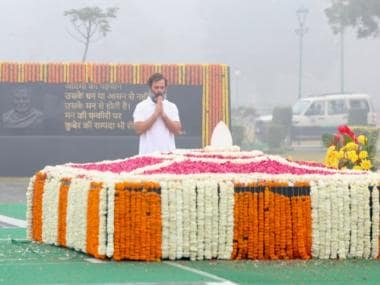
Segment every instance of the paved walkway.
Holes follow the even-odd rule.
[[[29,177],[0,177],[0,204],[9,203],[26,203],[26,192],[28,185],[29,181]]]

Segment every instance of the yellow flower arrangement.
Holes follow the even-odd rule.
[[[323,140],[327,148],[326,154],[324,162],[327,167],[338,169],[350,169],[363,171],[364,170],[372,170],[373,166],[372,159],[373,161],[374,154],[368,143],[368,138],[364,135],[355,136],[354,132],[348,126],[340,126],[338,129],[339,133],[335,135],[324,135]]]

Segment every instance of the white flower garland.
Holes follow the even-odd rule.
[[[329,199],[331,207],[330,208],[331,210],[330,215],[331,215],[329,220],[331,221],[330,250],[330,256],[328,256],[332,259],[336,259],[338,254],[338,248],[340,239],[339,238],[339,213],[341,213],[343,207],[341,199],[343,197],[337,193],[338,189],[338,182],[337,184],[335,180],[334,182],[330,184],[330,189],[329,187],[330,195]]]
[[[320,245],[319,256],[321,259],[325,259],[329,258],[330,252],[330,217],[330,192],[329,185],[322,182],[320,182],[319,193],[319,211],[318,215],[319,219],[320,237]]]
[[[217,257],[220,258],[224,258],[225,249],[226,245],[226,241],[227,219],[227,200],[225,197],[227,196],[226,189],[227,187],[225,182],[221,181],[220,183],[219,181],[219,209],[218,217],[219,215],[218,222],[219,222],[218,229],[218,237],[219,235],[218,244],[218,248]]]
[[[319,198],[319,185],[316,183],[312,181],[310,184],[311,189],[310,190],[311,205],[312,233],[312,246],[311,251],[312,253],[312,257],[318,258],[320,255],[320,224],[319,209],[320,205]]]
[[[225,251],[223,257],[225,259],[230,259],[233,251],[233,242],[234,220],[234,184],[230,181],[229,180],[226,184],[226,190],[227,196],[226,194],[227,204],[227,223],[226,238],[226,242]]]
[[[176,259],[181,259],[183,256],[183,235],[184,229],[183,231],[184,226],[183,221],[183,189],[181,181],[174,181],[175,185],[174,189],[176,196],[176,231],[177,238],[176,239]]]
[[[364,229],[365,231],[364,224],[365,215],[364,210],[364,204],[369,202],[370,201],[365,201],[365,197],[364,194],[366,191],[365,186],[363,190],[363,185],[359,182],[356,187],[357,187],[358,207],[358,229],[357,234],[358,232],[357,240],[356,257],[362,258],[363,256],[364,240]]]
[[[33,207],[33,197],[35,180],[36,176],[33,176],[29,181],[29,182],[26,193],[26,207],[27,205],[26,214],[26,218],[27,224],[26,235],[27,239],[31,240],[32,238],[32,229],[33,213],[32,215]]]
[[[99,194],[99,236],[98,240],[99,242],[98,249],[98,253],[99,255],[103,255],[105,256],[107,252],[107,215],[108,211],[107,210],[108,208],[107,197],[109,197],[108,193],[108,189],[107,185],[104,182],[103,184]]]
[[[46,180],[43,194],[42,205],[42,217],[43,221],[42,226],[42,241],[46,243],[53,244],[57,244],[58,234],[58,228],[59,196],[61,182],[59,177],[48,176]]]
[[[191,220],[190,215],[190,200],[192,188],[192,185],[190,180],[184,180],[182,182],[183,204],[182,212],[183,226],[183,241],[182,239],[183,246],[182,251],[183,249],[183,257],[188,258],[190,257],[190,224]]]
[[[170,260],[175,260],[177,255],[177,212],[176,207],[177,209],[176,197],[177,199],[176,192],[176,182],[174,181],[169,181],[168,183],[169,205],[169,251],[168,256]]]
[[[115,184],[111,181],[105,181],[104,189],[107,194],[108,203],[107,210],[107,242],[106,255],[110,258],[113,256],[114,252],[114,230],[115,200]]]
[[[349,203],[347,207],[346,203],[348,203],[348,195],[347,191],[348,187],[343,181],[337,181],[336,186],[336,196],[338,200],[336,204],[338,212],[338,245],[337,254],[340,259],[345,259],[347,254],[346,245],[346,240],[349,239],[349,233],[346,232],[349,225],[345,223],[346,221],[345,217],[346,211],[346,207],[348,211],[347,215],[349,215]]]
[[[370,258],[371,254],[371,227],[370,206],[369,204],[370,200],[370,195],[369,186],[370,185],[362,183],[363,191],[363,218],[364,220],[362,221],[364,229],[364,234],[363,239],[364,237],[363,246],[363,258],[367,259]]]
[[[196,260],[198,251],[198,246],[197,225],[197,182],[194,180],[190,180],[189,183],[189,214],[190,218],[189,225],[189,251],[190,259],[192,260]]]
[[[350,246],[349,257],[353,258],[357,256],[358,233],[358,211],[359,205],[358,207],[359,202],[358,200],[359,198],[357,186],[355,183],[351,183],[350,186],[351,209],[350,211],[351,217],[351,221],[350,225],[351,231]]]
[[[204,259],[205,249],[205,187],[204,182],[198,181],[197,182],[197,201],[196,199],[197,207],[197,257],[196,255],[197,260],[202,260]]]
[[[87,222],[87,218],[88,192],[90,188],[90,181],[82,179],[72,178],[70,186],[70,190],[68,193],[67,218],[66,245],[80,251],[86,252],[86,240]]]
[[[233,246],[233,220],[234,188],[233,183],[229,182],[223,182],[223,181],[219,183],[220,190],[219,219],[219,228],[218,251],[218,259],[228,259],[231,257]]]
[[[331,230],[331,226],[332,222],[331,217],[332,210],[331,199],[331,193],[334,186],[330,183],[326,185],[325,186],[325,192],[323,204],[324,206],[324,212],[325,216],[324,217],[325,229],[324,244],[325,246],[324,251],[324,255],[322,255],[323,260],[324,259],[328,259],[330,257],[331,251],[331,244],[332,238],[331,240],[332,235]]]
[[[210,180],[211,202],[212,212],[211,216],[212,220],[211,239],[211,248],[212,258],[217,258],[218,256],[218,250],[219,230],[219,203],[218,205],[219,197],[218,193],[219,189],[219,186],[217,182],[213,180]]]
[[[342,185],[343,201],[344,208],[343,209],[343,220],[344,218],[343,225],[344,225],[342,230],[344,234],[344,252],[342,252],[340,257],[343,259],[343,258],[347,258],[349,256],[350,240],[350,231],[352,218],[350,213],[351,203],[349,184],[343,181],[341,181]]]
[[[160,181],[161,191],[161,209],[162,231],[162,258],[166,260],[169,256],[169,227],[170,229],[169,220],[169,191],[168,182],[166,181]]]
[[[373,188],[372,193],[372,241],[371,248],[372,246],[371,258],[377,258],[379,254],[379,242],[378,244],[379,238],[379,229],[380,221],[379,217],[380,215],[379,194],[379,190],[376,183]]]
[[[212,205],[212,197],[213,197],[212,193],[215,188],[213,189],[214,184],[213,186],[212,180],[206,180],[204,183],[204,191],[205,189],[204,196],[204,255],[205,259],[211,259],[212,257],[212,239],[215,238],[212,234],[212,216],[213,212]]]

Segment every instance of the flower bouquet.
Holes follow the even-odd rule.
[[[338,127],[338,134],[323,134],[322,139],[324,144],[327,148],[327,150],[324,162],[327,167],[338,169],[369,170],[374,170],[373,162],[375,157],[376,150],[375,145],[371,144],[365,135],[361,135],[357,136],[347,125],[342,125]]]

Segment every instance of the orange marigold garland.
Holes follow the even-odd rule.
[[[47,177],[46,173],[40,172],[36,174],[36,176],[34,186],[32,213],[32,238],[33,240],[41,242],[42,240],[42,223],[43,225],[42,216],[42,209],[43,195],[45,183]]]
[[[58,213],[58,235],[57,240],[59,245],[64,246],[66,246],[66,241],[67,219],[67,215],[68,193],[71,181],[69,178],[65,178],[61,180],[61,183],[59,192]]]
[[[114,259],[117,260],[127,259],[132,260],[159,260],[161,257],[161,214],[160,207],[161,203],[160,194],[160,187],[158,183],[146,182],[139,183],[133,182],[116,183],[115,202],[115,217],[114,224],[115,228],[114,247]]]
[[[100,193],[102,190],[103,183],[91,182],[90,189],[88,193],[87,217],[87,224],[86,231],[87,229],[86,238],[86,252],[98,258],[103,258],[106,256],[98,254],[99,240],[99,226],[100,220],[99,222],[100,204]]]
[[[309,259],[311,255],[311,218],[310,189],[308,185],[301,185],[289,186],[285,183],[271,182],[260,182],[262,183],[242,184],[235,184],[234,205],[234,230],[232,259],[272,259],[270,260],[296,258]]]

